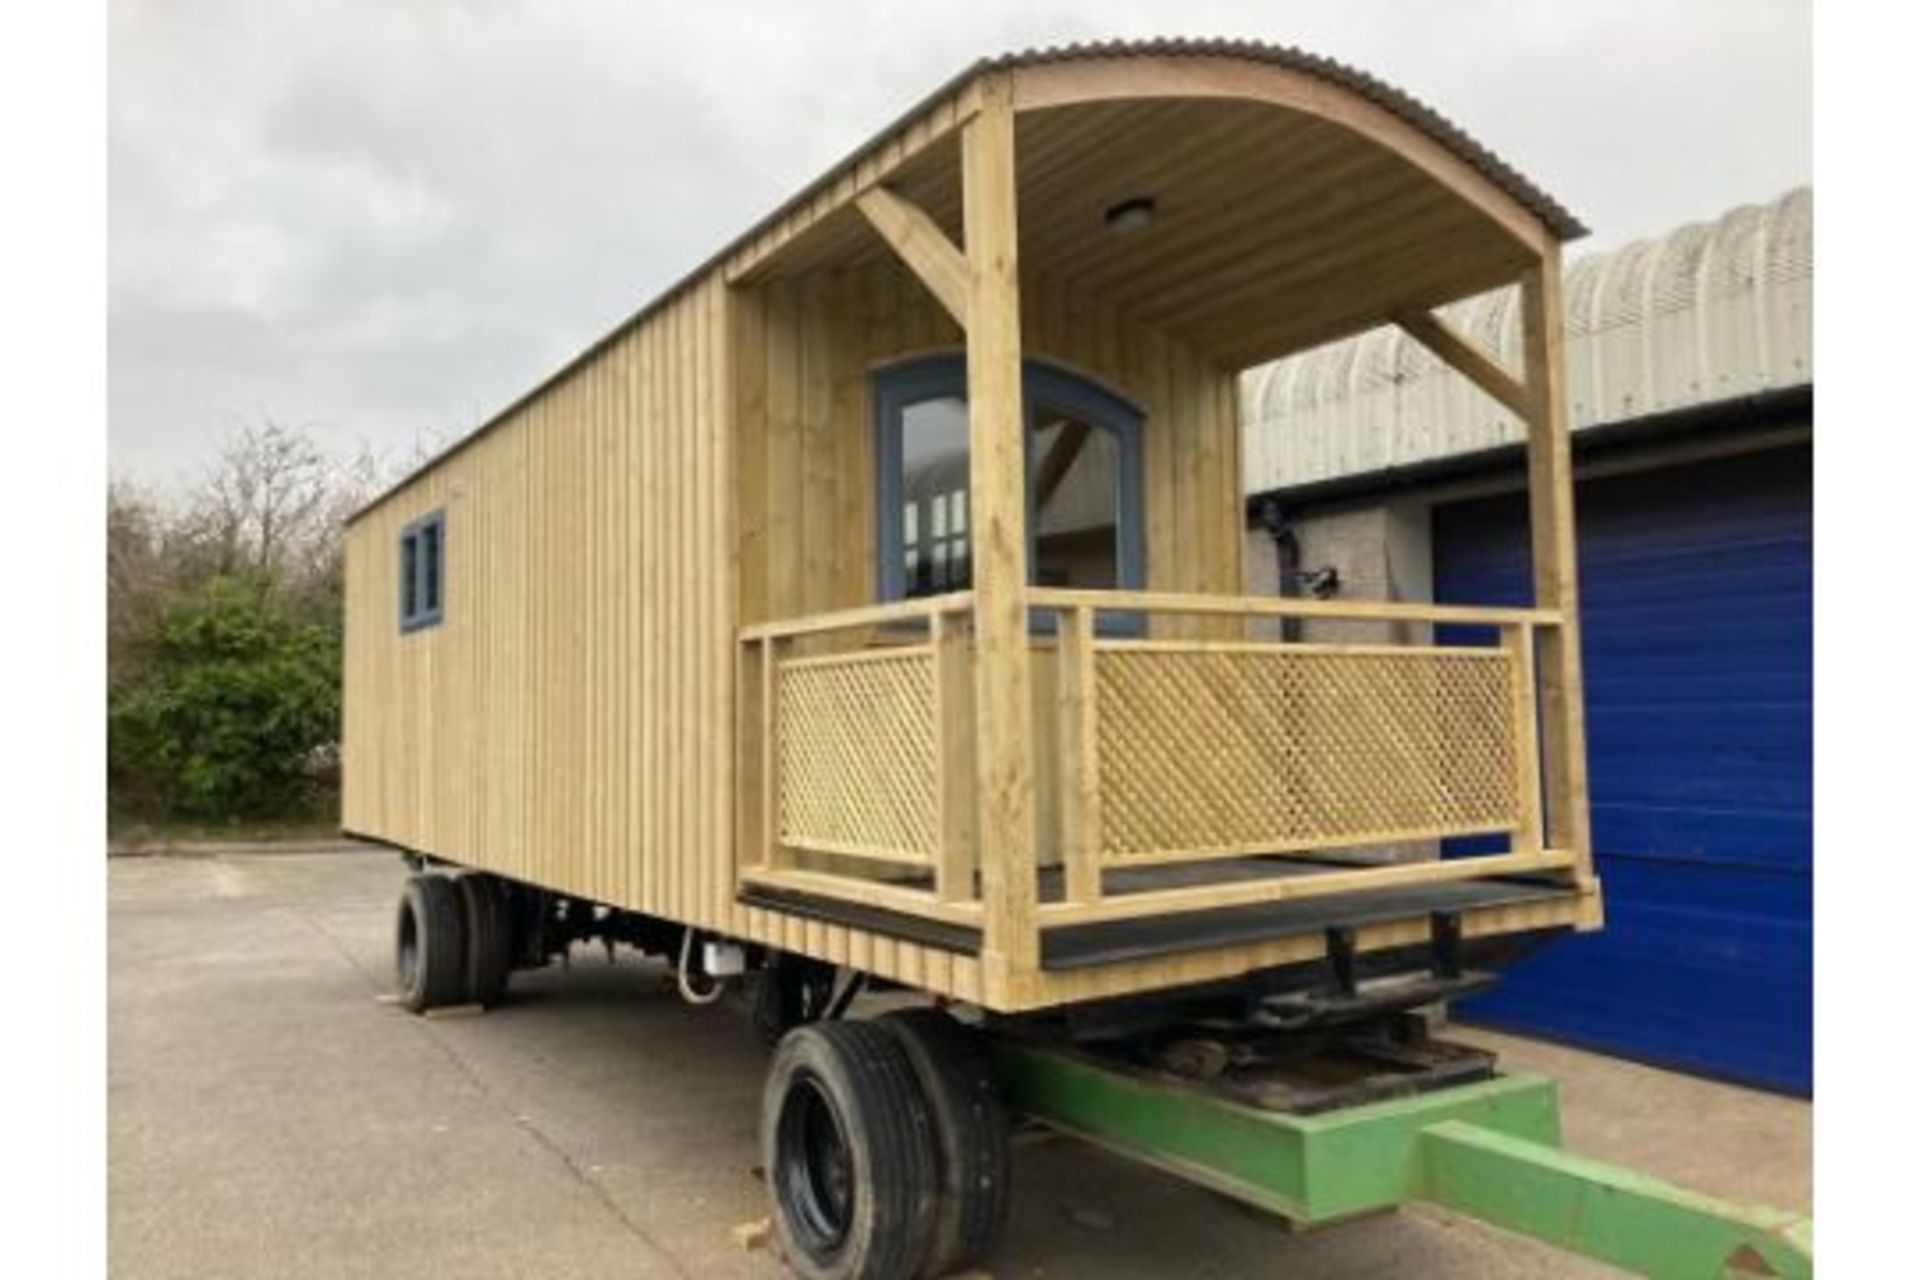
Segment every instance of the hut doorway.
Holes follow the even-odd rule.
[[[1111,391],[1052,364],[1029,360],[1024,367],[1029,556],[1029,580],[1037,585],[1081,589],[1142,589],[1145,581],[1140,409]],[[968,426],[964,359],[956,354],[942,354],[883,369],[874,378],[880,600],[895,600],[963,590],[972,586],[969,498]]]

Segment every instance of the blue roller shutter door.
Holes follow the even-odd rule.
[[[1604,933],[1562,940],[1515,966],[1499,990],[1460,1009],[1461,1016],[1690,1070],[1796,1092],[1810,1091],[1812,1071],[1812,450],[1800,447],[1581,483],[1578,496],[1591,793],[1597,867],[1606,892],[1608,927]],[[1436,594],[1442,600],[1519,602],[1529,599],[1524,499],[1510,496],[1437,507],[1433,516]]]

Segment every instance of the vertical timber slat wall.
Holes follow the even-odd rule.
[[[868,378],[875,367],[908,354],[959,348],[961,331],[901,267],[880,262],[737,290],[713,280],[687,293],[351,527],[343,820],[349,829],[607,902],[779,941],[780,920],[732,907],[735,624],[862,604],[874,597],[873,468]],[[1150,588],[1233,592],[1239,580],[1237,419],[1230,378],[1160,332],[1073,307],[1041,280],[1022,298],[1025,352],[1087,372],[1143,405]],[[447,512],[445,621],[405,636],[398,631],[398,535],[407,523],[436,509]]]
[[[964,336],[940,306],[902,267],[880,261],[801,280],[781,279],[738,292],[743,359],[753,362],[752,395],[741,394],[735,431],[740,450],[740,622],[748,623],[858,606],[875,598],[872,424],[867,384],[876,367],[933,351],[960,352]],[[1050,281],[1028,281],[1022,297],[1022,344],[1027,357],[1064,364],[1137,402],[1145,413],[1142,447],[1148,589],[1237,595],[1241,587],[1239,418],[1233,378],[1170,336],[1144,325],[1068,307]],[[815,377],[826,384],[811,400],[829,419],[812,417],[808,390]],[[832,307],[806,304],[809,295],[837,300]]]
[[[735,903],[736,862],[765,850],[767,761],[748,741],[771,683],[756,665],[832,642],[804,636],[741,656],[739,627],[863,604],[876,596],[876,485],[869,385],[877,367],[910,356],[967,349],[954,317],[879,243],[862,246],[855,196],[895,178],[951,193],[941,162],[964,170],[959,207],[1012,209],[1072,186],[1075,129],[1037,136],[1034,192],[1015,190],[1011,153],[1014,111],[1120,96],[1264,97],[1285,109],[1337,121],[1361,144],[1395,152],[1519,243],[1455,258],[1409,239],[1470,226],[1378,170],[1379,214],[1360,230],[1403,227],[1397,250],[1337,298],[1323,287],[1332,267],[1373,246],[1286,242],[1267,275],[1229,282],[1231,304],[1208,316],[1195,300],[1220,284],[1197,278],[1130,294],[1085,284],[1117,269],[1058,223],[1041,251],[1018,255],[1009,216],[969,239],[970,388],[1003,415],[1021,398],[1012,358],[1060,361],[1140,407],[1148,589],[1238,595],[1243,581],[1237,363],[1359,320],[1400,293],[1491,282],[1549,229],[1531,212],[1409,121],[1297,68],[1157,57],[979,73],[844,166],[507,413],[362,514],[348,530],[342,824],[351,831],[588,899],[803,952],[967,1000],[1082,999],[1312,957],[1317,940],[1278,940],[1064,974],[1039,974],[1018,908],[1031,915],[1031,884],[998,895],[1010,907],[986,913],[1003,970],[968,955]],[[1548,737],[1568,745],[1569,764],[1550,780],[1549,827],[1583,824],[1577,641],[1572,618],[1540,651]],[[972,644],[1014,687],[1049,688],[1010,571],[979,594]],[[398,537],[406,524],[444,512],[443,619],[409,634],[399,630]],[[1023,479],[998,437],[972,461],[980,528],[1018,528]],[[1554,429],[1565,417],[1563,389],[1536,377],[1534,470],[1565,477]],[[975,721],[1009,745],[1032,707],[975,679]],[[983,847],[1021,846],[1031,792],[974,814]],[[1256,289],[1317,300],[1307,316],[1264,319],[1240,305]],[[1154,619],[1156,634],[1232,635],[1236,618]],[[984,784],[1025,791],[1025,767],[996,771],[994,751],[976,749]],[[1416,942],[1425,922],[1376,928],[1376,942]],[[1572,600],[1571,568],[1542,582],[1542,596]],[[982,280],[995,258],[1024,264],[1016,280]],[[1549,487],[1542,526],[1566,520],[1567,507]],[[1531,372],[1558,364],[1545,343],[1527,353]],[[1171,172],[1200,164],[1197,151],[1156,161]],[[1535,289],[1528,306],[1552,317],[1559,299]],[[1015,568],[1023,556],[1000,547],[994,561]],[[1042,754],[1027,729],[1013,751]],[[1399,280],[1413,261],[1440,264]],[[1179,263],[1146,267],[1151,281]]]
[[[721,378],[725,287],[717,278],[690,289],[503,421],[349,527],[342,824],[350,830],[604,902],[722,929],[731,925],[733,594],[729,529],[734,502]],[[434,510],[445,511],[444,616],[440,624],[402,635],[399,628],[398,537],[406,524]]]
[[[895,263],[881,261],[745,289],[707,281],[615,340],[556,385],[350,527],[343,823],[348,829],[597,900],[808,950],[803,922],[733,906],[735,798],[734,632],[738,624],[867,603],[875,592],[870,373],[912,353],[959,349],[963,335],[942,308]],[[1144,446],[1150,588],[1232,593],[1239,582],[1237,423],[1231,378],[1169,336],[1106,313],[1081,311],[1044,279],[1023,290],[1023,345],[1028,356],[1064,362],[1140,402],[1148,421]],[[397,537],[407,522],[441,508],[447,512],[445,621],[403,637],[398,630]],[[859,957],[885,977],[926,976],[958,996],[979,994],[979,962],[848,931],[819,930],[818,949]]]

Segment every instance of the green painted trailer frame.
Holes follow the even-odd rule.
[[[1309,1226],[1420,1201],[1660,1280],[1761,1276],[1811,1277],[1813,1223],[1805,1216],[1730,1204],[1562,1150],[1557,1087],[1538,1075],[1508,1075],[1304,1117],[1255,1107],[1177,1077],[1132,1069],[1065,1048],[1004,1033],[988,1036],[999,1089],[1010,1110]]]

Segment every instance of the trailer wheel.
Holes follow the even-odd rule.
[[[415,1012],[460,1002],[465,984],[466,969],[465,922],[459,893],[451,880],[435,873],[410,876],[400,901],[396,925],[396,967],[401,1004]]]
[[[933,1125],[939,1195],[930,1247],[922,1275],[943,1277],[983,1263],[997,1245],[1010,1206],[1010,1126],[977,1033],[932,1007],[896,1011],[879,1019],[905,1050],[927,1102]]]
[[[462,903],[466,936],[465,994],[468,1001],[489,1007],[498,1003],[505,991],[511,966],[511,920],[502,885],[495,877],[483,873],[460,876],[456,882]]]
[[[872,1022],[831,1022],[799,1027],[783,1039],[771,1065],[763,1096],[760,1136],[777,1238],[792,1269],[806,1280],[894,1280],[915,1275],[926,1253],[938,1191],[930,1118],[910,1063],[896,1036]]]

